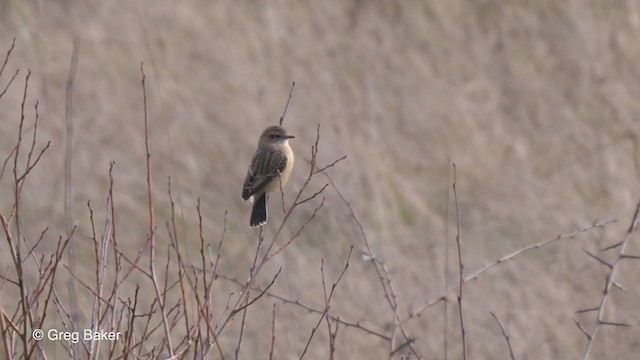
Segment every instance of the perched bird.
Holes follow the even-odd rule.
[[[258,142],[258,148],[254,154],[245,179],[242,193],[242,197],[245,201],[251,198],[254,203],[250,219],[250,227],[261,226],[266,223],[267,217],[267,201],[268,193],[278,190],[286,183],[292,171],[294,163],[294,156],[291,148],[288,143],[294,136],[288,134],[286,130],[280,126],[270,126],[263,131]]]

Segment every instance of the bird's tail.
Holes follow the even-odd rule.
[[[253,205],[250,221],[250,226],[252,227],[261,226],[266,223],[267,217],[267,196],[264,192],[260,197],[259,196]]]

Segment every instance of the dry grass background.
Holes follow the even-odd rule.
[[[24,73],[31,67],[30,103],[40,100],[41,138],[52,140],[52,148],[26,185],[22,211],[27,237],[36,237],[45,226],[51,226],[52,241],[64,232],[63,181],[65,88],[74,36],[81,40],[75,95],[74,214],[82,232],[89,232],[86,202],[90,200],[101,220],[107,191],[109,161],[114,160],[118,240],[135,252],[145,241],[147,231],[140,60],[147,68],[153,173],[161,243],[167,244],[164,223],[168,218],[167,177],[171,175],[178,211],[180,240],[189,258],[197,258],[196,198],[202,199],[207,239],[215,245],[222,230],[224,211],[228,209],[228,236],[220,269],[245,280],[255,246],[256,231],[247,227],[250,206],[240,200],[241,183],[260,131],[279,118],[292,80],[297,83],[285,125],[297,137],[292,144],[299,160],[285,194],[289,201],[303,182],[317,122],[321,124],[321,164],[346,154],[348,159],[329,171],[362,220],[374,248],[390,269],[403,314],[440,294],[457,279],[449,161],[457,163],[465,270],[470,272],[511,251],[603,219],[618,218],[617,224],[524,255],[492,270],[465,287],[464,305],[470,358],[504,358],[509,356],[499,328],[489,313],[494,310],[509,333],[518,359],[580,358],[586,340],[571,319],[593,326],[594,314],[576,315],[576,310],[597,305],[607,271],[580,250],[595,251],[621,238],[639,197],[640,155],[638,140],[640,105],[640,5],[634,1],[595,2],[563,1],[388,2],[384,1],[262,2],[238,1],[36,1],[0,0],[0,49],[7,49],[15,36],[17,45],[8,67],[23,71],[15,86],[0,100],[0,154],[8,154],[15,141]],[[348,210],[332,190],[327,191],[326,205],[297,242],[265,270],[270,273],[285,266],[273,292],[323,307],[319,266],[323,258],[329,280],[339,275],[350,245],[363,249],[359,234]],[[614,291],[607,312],[611,319],[632,324],[631,328],[603,327],[594,344],[593,359],[632,359],[640,350],[640,267],[636,261],[622,264],[617,277],[629,293]],[[332,301],[332,313],[382,331],[393,321],[370,263],[354,258]],[[446,338],[449,358],[461,357],[458,323],[452,296],[446,333],[442,303],[409,322],[409,333],[416,337],[416,347],[428,358],[443,359]],[[298,358],[318,316],[292,306],[278,305],[276,352],[279,358]],[[250,310],[243,357],[267,358],[273,299],[265,298]],[[338,337],[337,358],[386,358],[386,345],[381,340],[351,328],[342,328]],[[327,334],[323,325],[309,351],[310,359],[327,357]],[[313,209],[310,205],[296,214],[285,231],[292,234]],[[223,306],[229,291],[238,289],[220,278],[216,298]],[[272,200],[268,235],[283,215],[278,204]],[[236,342],[238,320],[221,343],[231,352]],[[629,252],[640,254],[640,242],[632,237]],[[0,196],[3,212],[11,202],[8,192]],[[90,271],[93,265],[80,258],[78,267]],[[80,252],[93,249],[77,237]],[[321,176],[311,186],[322,187]]]

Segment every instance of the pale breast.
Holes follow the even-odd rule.
[[[270,192],[279,191],[280,187],[280,181],[282,182],[282,186],[284,186],[288,180],[292,172],[294,164],[294,156],[291,147],[287,144],[280,150],[284,151],[287,157],[287,163],[284,171],[280,175],[280,179],[276,178],[265,186],[265,192]]]

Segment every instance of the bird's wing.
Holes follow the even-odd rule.
[[[279,176],[279,173],[285,170],[287,163],[287,157],[282,151],[264,151],[258,150],[254,156],[251,164],[248,170],[245,180],[242,193],[242,197],[245,201],[250,197],[264,188],[270,181]]]

